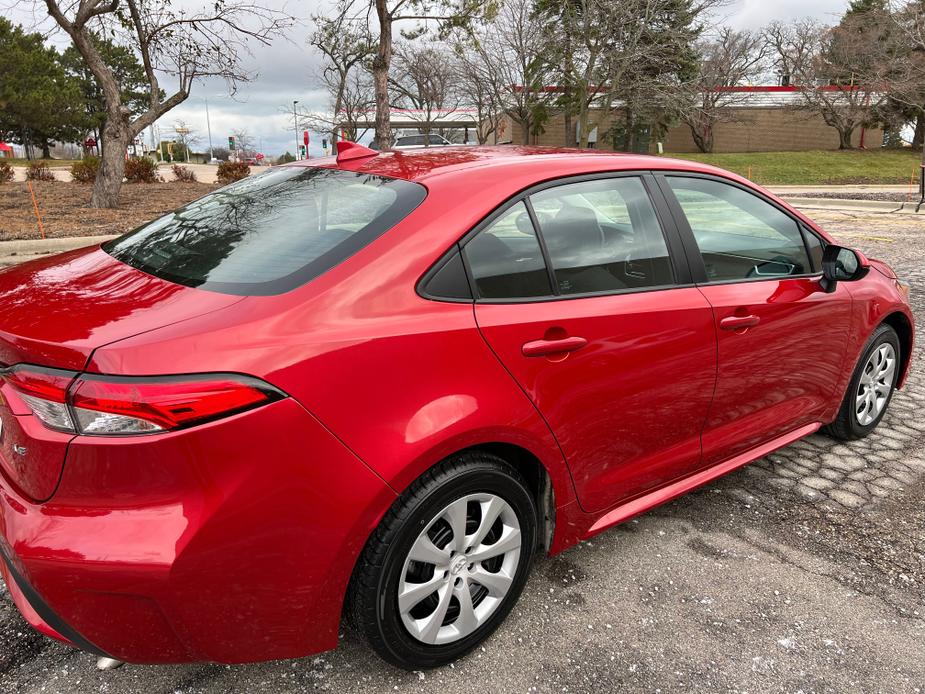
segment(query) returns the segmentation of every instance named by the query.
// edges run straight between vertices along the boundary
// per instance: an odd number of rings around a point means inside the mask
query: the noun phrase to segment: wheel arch
[[[880,324],[890,325],[896,332],[900,341],[900,374],[897,383],[898,387],[902,387],[905,381],[911,361],[914,336],[912,324],[908,316],[903,311],[895,311],[884,317]]]

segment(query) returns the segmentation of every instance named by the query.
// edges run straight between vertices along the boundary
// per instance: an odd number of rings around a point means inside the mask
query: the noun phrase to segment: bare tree
[[[459,82],[459,88],[462,104],[475,110],[477,123],[476,134],[479,144],[486,144],[498,131],[502,124],[505,114],[504,89],[496,83],[496,77],[488,66],[479,58],[478,53],[464,42],[459,42],[455,45],[456,57],[454,65]]]
[[[464,30],[459,51],[463,51],[474,76],[482,78],[485,89],[490,91],[491,96],[486,98],[486,103],[501,106],[501,112],[520,127],[522,143],[527,144],[531,135],[540,129],[548,116],[548,111],[556,95],[548,88],[555,80],[544,52],[548,46],[543,31],[543,19],[536,14],[531,0],[507,0],[491,23],[479,31]],[[501,123],[500,119],[495,126],[495,131],[500,131]]]
[[[697,79],[692,83],[691,107],[682,113],[682,120],[689,126],[694,142],[701,152],[713,152],[714,132],[717,123],[741,121],[741,112],[739,108],[750,96],[735,88],[759,77],[766,68],[767,45],[760,33],[737,31],[727,27],[721,30],[715,39],[699,43],[697,47],[700,63]]]
[[[174,121],[172,133],[174,141],[180,145],[185,160],[189,162],[190,148],[201,140],[201,138],[197,131],[190,126],[184,119],[178,119]]]
[[[299,128],[306,127],[314,132],[330,133],[333,142],[341,137],[351,141],[356,141],[364,135],[368,129],[366,125],[375,105],[374,93],[371,74],[364,69],[355,69],[348,74],[341,90],[339,109],[326,111],[297,111]],[[292,109],[285,107],[280,111],[292,118]],[[290,124],[289,128],[290,132],[295,126]]]
[[[232,135],[235,142],[235,148],[239,158],[246,158],[255,155],[254,141],[246,129],[232,129]]]
[[[172,0],[44,0],[49,14],[70,37],[102,91],[105,103],[106,121],[102,134],[102,162],[91,196],[92,207],[116,207],[123,178],[125,152],[140,132],[170,110],[188,98],[194,81],[203,77],[220,76],[232,83],[251,78],[241,65],[250,41],[267,44],[292,24],[291,17],[245,0],[216,0],[197,10],[175,8]],[[118,79],[105,61],[92,37],[93,31],[115,36],[138,53],[145,70],[149,89],[147,110],[133,117],[123,99]],[[161,93],[159,75],[171,77],[179,86],[168,96]]]
[[[369,12],[375,12],[379,30],[377,49],[372,64],[373,79],[375,91],[376,115],[375,142],[380,148],[387,149],[391,141],[389,78],[393,54],[393,31],[395,23],[414,22],[414,27],[406,33],[409,37],[416,37],[425,33],[428,24],[438,26],[441,34],[446,34],[452,29],[493,15],[496,5],[495,0],[367,0]]]
[[[372,83],[362,73],[366,72],[375,50],[374,42],[365,23],[359,22],[353,14],[353,0],[339,0],[332,17],[313,15],[312,19],[317,28],[308,41],[323,55],[324,62],[319,79],[320,84],[328,92],[332,117],[328,120],[321,114],[306,114],[302,116],[313,130],[330,133],[332,143],[336,142],[342,122],[346,120],[348,130],[352,130],[355,138],[357,129],[356,119],[350,117],[357,113],[357,109],[367,110],[372,107],[374,100],[370,98]]]
[[[888,42],[880,40],[875,34],[865,30],[869,16],[844,17],[840,26],[825,28],[809,20],[802,20],[791,25],[773,24],[764,31],[774,52],[779,72],[798,88],[800,97],[799,109],[817,114],[839,133],[839,149],[852,149],[852,134],[860,127],[869,127],[878,121],[877,115],[889,97],[884,81],[887,75],[882,72],[889,64],[886,53],[890,50]]]
[[[434,44],[419,46],[413,42],[396,48],[390,84],[392,94],[391,103],[401,107],[413,109],[420,114],[419,132],[428,136],[434,129],[436,119],[449,117],[460,107],[461,93],[459,89],[459,76],[451,54]],[[425,144],[430,139],[425,136]]]

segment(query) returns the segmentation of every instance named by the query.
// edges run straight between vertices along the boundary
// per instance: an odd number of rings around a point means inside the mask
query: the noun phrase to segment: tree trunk
[[[392,54],[392,19],[387,7],[386,0],[376,0],[376,5],[380,28],[378,50],[373,62],[373,71],[376,109],[375,128],[375,141],[380,150],[389,149],[391,136],[390,115],[390,107],[388,89],[388,79]]]
[[[852,140],[852,135],[855,128],[838,128],[839,138],[839,150],[853,149]]]
[[[925,141],[925,112],[917,116],[915,128],[912,143],[911,143],[913,147],[921,147]]]
[[[586,95],[582,94],[582,99],[578,114],[579,122],[579,133],[578,146],[583,149],[588,147],[588,139],[590,134],[589,129],[589,108],[588,110]]]
[[[635,134],[635,114],[629,107],[626,111],[626,133],[624,151],[629,152],[634,152],[635,150],[636,139]]]
[[[91,197],[90,206],[94,208],[118,208],[119,195],[124,176],[125,164],[125,156],[128,146],[133,139],[133,135],[127,122],[120,122],[121,118],[109,117],[101,135],[101,158],[100,167],[94,185]]]
[[[43,138],[42,143],[42,158],[46,160],[51,159],[50,149],[50,145],[47,139]]]

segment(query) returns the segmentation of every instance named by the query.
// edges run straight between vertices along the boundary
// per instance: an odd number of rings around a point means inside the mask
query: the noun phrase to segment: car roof
[[[566,148],[503,145],[499,146],[453,146],[380,152],[373,156],[340,162],[334,157],[301,160],[288,166],[319,166],[421,182],[454,173],[477,172],[481,175],[492,169],[502,169],[507,177],[522,168],[523,173],[540,168],[549,176],[572,175],[583,172],[662,169],[719,174],[738,180],[742,179],[718,168],[696,162],[649,155]]]

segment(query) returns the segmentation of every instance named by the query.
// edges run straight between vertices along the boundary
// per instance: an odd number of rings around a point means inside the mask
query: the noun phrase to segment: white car
[[[454,144],[443,137],[436,134],[425,135],[419,134],[398,137],[391,148],[396,150],[409,149],[418,149],[430,146],[446,146]]]

